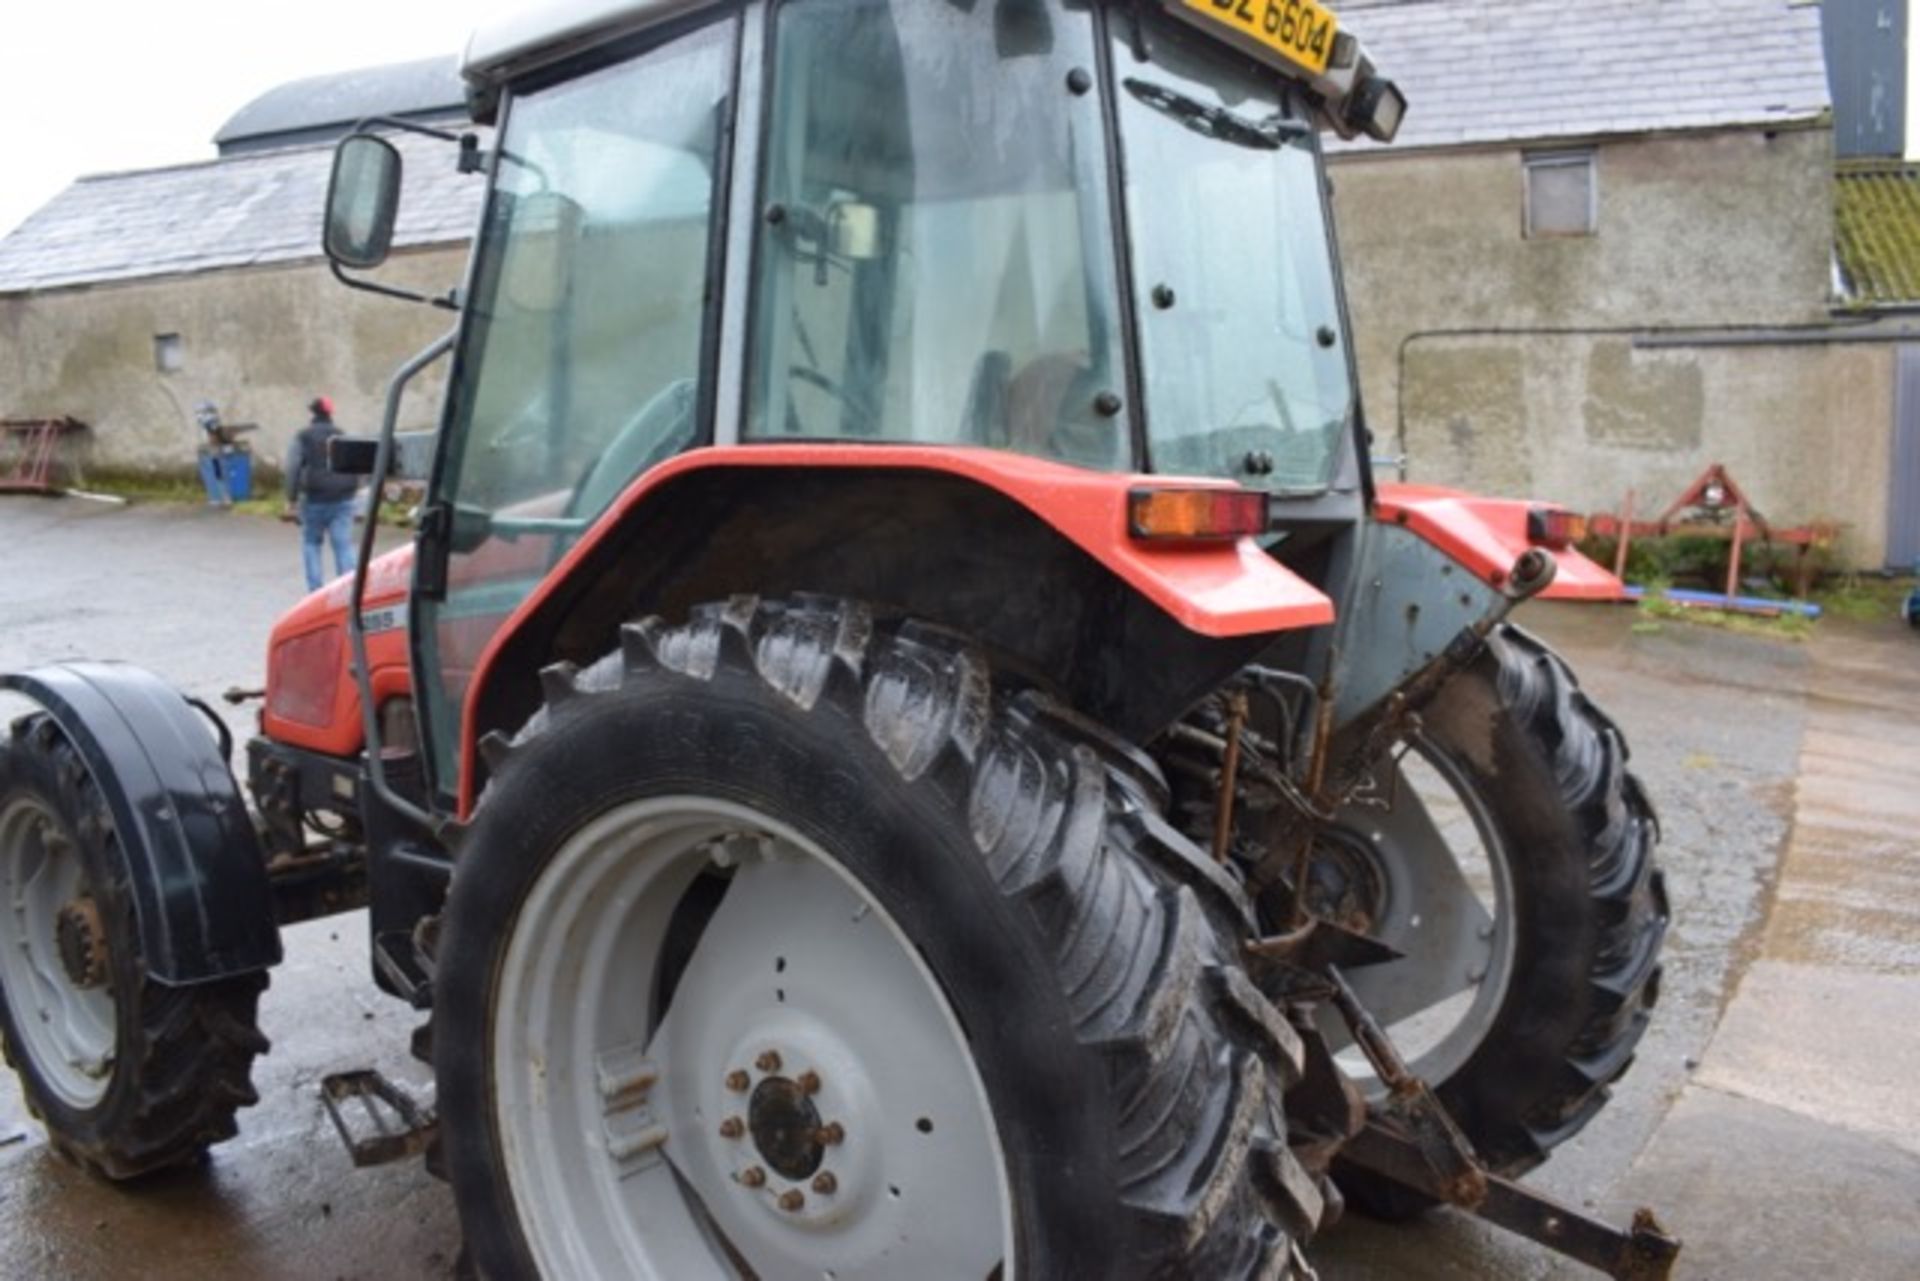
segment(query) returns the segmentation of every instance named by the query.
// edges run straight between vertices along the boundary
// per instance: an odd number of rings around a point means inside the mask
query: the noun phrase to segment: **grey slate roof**
[[[1797,0],[1402,0],[1398,3],[1333,2],[1345,27],[1360,36],[1378,66],[1406,90],[1410,109],[1395,149],[1801,122],[1817,118],[1830,107],[1817,5]],[[1378,148],[1368,143],[1332,147],[1344,151]]]
[[[332,147],[319,146],[253,153],[175,167],[86,177],[75,182],[0,242],[0,294],[319,257],[322,213],[331,165]],[[473,233],[479,214],[485,179],[455,172],[456,147],[433,139],[402,135],[395,139],[404,157],[403,201],[394,243],[409,247],[463,241]]]
[[[1379,65],[1407,89],[1411,111],[1396,148],[1524,141],[1695,128],[1795,123],[1816,118],[1829,107],[1817,6],[1778,0],[1335,0],[1344,23],[1367,43]],[[230,155],[207,163],[80,179],[0,242],[0,294],[316,257],[331,149],[310,146]],[[450,59],[292,83],[255,100],[220,130],[229,142],[301,130],[378,111],[400,113],[457,90]],[[407,158],[406,198],[395,243],[410,247],[465,240],[476,225],[483,183],[454,173],[451,146],[403,135],[398,141]],[[1374,147],[1371,143],[1335,145],[1337,152]]]
[[[457,58],[452,55],[300,79],[272,88],[236,111],[213,137],[222,154],[317,140],[340,133],[373,114],[429,119],[465,116],[464,83],[459,74]]]

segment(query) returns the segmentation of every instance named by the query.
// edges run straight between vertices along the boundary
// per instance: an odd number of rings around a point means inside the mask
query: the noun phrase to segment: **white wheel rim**
[[[1488,1036],[1504,1004],[1513,977],[1517,945],[1512,856],[1492,815],[1460,766],[1434,744],[1421,738],[1400,761],[1402,779],[1392,805],[1420,811],[1453,862],[1459,892],[1471,896],[1466,908],[1480,920],[1474,956],[1449,995],[1386,1022],[1385,1029],[1415,1075],[1438,1086],[1462,1068]],[[1374,1099],[1387,1093],[1359,1048],[1348,1044],[1336,1054],[1336,1062]],[[1389,885],[1389,895],[1410,896],[1408,887]]]
[[[678,1281],[752,1275],[764,1280],[863,1281],[903,1277],[1012,1277],[1012,1201],[991,1111],[963,1030],[923,959],[888,915],[837,861],[797,831],[743,806],[707,797],[670,796],[619,805],[572,836],[534,881],[512,929],[498,985],[491,1046],[494,1108],[505,1169],[524,1237],[543,1277],[624,1276]],[[732,880],[687,963],[664,1016],[652,1011],[668,923],[690,885],[712,867],[730,868]]]
[[[60,911],[88,892],[78,849],[52,812],[32,796],[17,796],[0,808],[0,980],[16,1034],[39,1079],[67,1106],[83,1111],[100,1102],[110,1082],[117,1040],[115,1001],[108,985],[80,986],[69,974],[58,949],[57,926]]]
[[[1485,1040],[1504,1002],[1512,979],[1516,947],[1511,855],[1486,805],[1456,763],[1424,741],[1406,759],[1410,803],[1422,804],[1445,840],[1462,877],[1487,919],[1480,932],[1481,953],[1463,991],[1445,1002],[1401,1021],[1389,1030],[1402,1044],[1414,1070],[1431,1083],[1444,1081],[1458,1071]]]

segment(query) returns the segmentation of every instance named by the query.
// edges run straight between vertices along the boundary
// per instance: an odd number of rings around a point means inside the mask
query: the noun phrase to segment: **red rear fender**
[[[1248,638],[1331,623],[1334,611],[1329,597],[1262,552],[1251,539],[1185,545],[1137,540],[1128,531],[1128,495],[1142,485],[1235,489],[1231,482],[1099,473],[1039,458],[983,448],[866,444],[763,444],[693,450],[641,476],[569,551],[496,633],[476,664],[466,695],[461,796],[463,813],[471,804],[475,785],[472,742],[488,725],[487,706],[497,690],[547,652],[533,640],[549,617],[572,607],[566,593],[577,581],[590,581],[626,531],[688,485],[731,473],[784,471],[797,474],[936,475],[965,481],[1002,496],[1070,543],[1191,634],[1212,639]],[[763,590],[815,589],[814,584],[763,583]]]
[[[1532,510],[1555,505],[1519,500],[1484,498],[1445,488],[1404,484],[1380,484],[1375,509],[1376,518],[1401,525],[1427,540],[1489,585],[1501,589],[1517,557],[1537,544],[1529,538],[1528,517]],[[1584,600],[1623,600],[1623,585],[1613,574],[1573,548],[1548,548],[1558,564],[1554,581],[1540,594],[1543,599]]]

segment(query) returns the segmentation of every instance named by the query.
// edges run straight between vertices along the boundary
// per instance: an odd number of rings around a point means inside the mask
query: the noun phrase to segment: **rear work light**
[[[1527,531],[1530,542],[1559,550],[1563,550],[1584,539],[1588,534],[1587,519],[1563,509],[1553,508],[1531,508],[1528,514]]]
[[[1259,492],[1231,489],[1137,489],[1130,492],[1128,504],[1129,532],[1136,539],[1178,541],[1229,541],[1266,532],[1268,525],[1268,495]]]

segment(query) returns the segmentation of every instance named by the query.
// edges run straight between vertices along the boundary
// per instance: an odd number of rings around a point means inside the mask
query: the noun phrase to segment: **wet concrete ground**
[[[1894,1278],[1920,1276],[1920,1112],[1912,1082],[1920,1057],[1920,706],[1920,636],[1891,628],[1834,633],[1812,648],[1807,718],[1794,791],[1794,820],[1768,918],[1704,1061],[1651,1145],[1613,1197],[1684,1201],[1697,1258],[1748,1262],[1756,1275]]]
[[[1681,1276],[1903,1278],[1920,1275],[1920,1108],[1899,1072],[1920,1061],[1920,786],[1920,636],[1825,624],[1812,644],[1794,645],[1678,626],[1638,635],[1626,610],[1532,606],[1522,617],[1566,651],[1591,695],[1620,722],[1665,823],[1663,853],[1676,915],[1659,1012],[1635,1067],[1600,1120],[1530,1180],[1571,1201],[1614,1212],[1649,1201],[1688,1242]],[[97,1279],[446,1278],[459,1241],[446,1191],[412,1163],[366,1173],[352,1169],[316,1099],[321,1075],[368,1064],[425,1089],[428,1077],[405,1053],[415,1015],[378,993],[367,976],[363,917],[350,916],[291,929],[261,1017],[276,1048],[255,1070],[263,1104],[242,1114],[242,1134],[202,1166],[121,1189],[99,1186],[51,1155],[9,1076],[0,1076],[0,1277]],[[81,654],[137,660],[202,698],[260,679],[270,621],[303,593],[293,530],[269,522],[175,509],[109,509],[72,501],[0,499],[0,669]],[[1314,1247],[1326,1278],[1571,1277],[1588,1274],[1449,1212],[1400,1228],[1350,1220]]]

